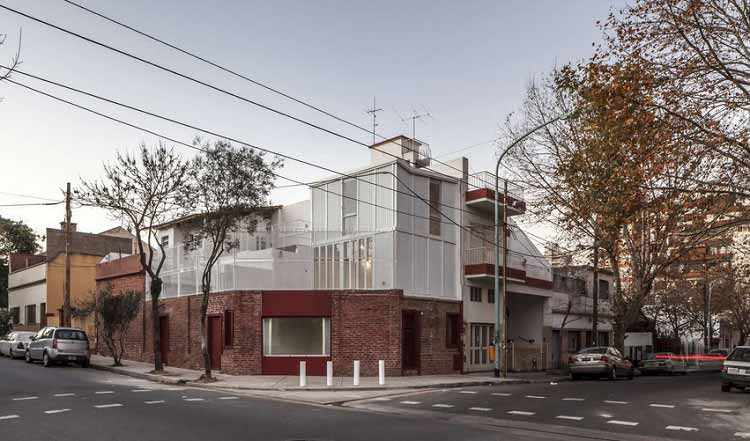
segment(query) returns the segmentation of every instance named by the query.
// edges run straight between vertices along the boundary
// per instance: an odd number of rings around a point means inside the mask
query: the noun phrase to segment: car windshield
[[[82,331],[72,330],[57,330],[56,335],[55,333],[55,338],[65,340],[87,340],[86,335]]]
[[[750,362],[750,348],[736,348],[732,353],[727,359],[727,360],[731,361]]]
[[[591,348],[582,349],[582,350],[577,353],[579,354],[603,354],[607,352],[608,348],[606,347],[593,347]]]

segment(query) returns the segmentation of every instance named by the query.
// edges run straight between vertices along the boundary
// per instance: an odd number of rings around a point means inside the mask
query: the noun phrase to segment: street
[[[159,384],[100,371],[75,367],[45,367],[2,358],[0,362],[0,426],[4,440],[207,440],[239,439],[270,440],[312,439],[318,440],[550,440],[601,439],[641,440],[640,436],[695,440],[742,439],[743,433],[750,432],[750,392],[720,393],[715,374],[697,374],[684,377],[648,377],[616,382],[593,381],[452,389],[388,396],[336,406],[310,405],[249,396],[233,391],[208,390]]]

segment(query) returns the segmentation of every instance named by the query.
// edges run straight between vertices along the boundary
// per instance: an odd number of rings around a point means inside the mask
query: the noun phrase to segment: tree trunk
[[[207,334],[207,314],[209,298],[210,288],[209,286],[204,285],[203,290],[203,294],[201,306],[200,326],[201,342],[201,351],[203,359],[204,369],[204,380],[208,381],[212,380],[211,363],[208,347]]]
[[[161,344],[160,331],[159,308],[159,299],[162,288],[162,282],[160,278],[153,278],[151,281],[151,291],[152,309],[151,313],[152,317],[152,329],[154,364],[154,372],[163,372],[163,365],[161,357]]]
[[[558,337],[558,342],[559,354],[558,359],[557,366],[558,370],[563,368],[563,336],[563,330],[561,327]]]
[[[599,279],[598,275],[599,255],[598,243],[595,239],[594,242],[593,269],[592,310],[592,345],[595,346],[599,345],[598,338],[598,328],[599,306]]]

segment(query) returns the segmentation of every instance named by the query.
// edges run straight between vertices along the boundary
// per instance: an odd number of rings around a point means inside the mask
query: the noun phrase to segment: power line
[[[4,192],[0,191],[0,194],[4,194],[5,195],[21,197],[26,198],[42,200],[55,202],[59,200],[55,199],[54,199],[36,196],[23,194],[7,192]]]
[[[58,205],[64,203],[64,201],[57,201],[59,202],[39,203],[26,203],[8,204],[4,204],[0,205],[0,207],[15,207],[36,206],[51,206]],[[7,79],[5,79],[9,81],[11,80]]]
[[[22,16],[26,18],[83,40],[90,43],[151,66],[155,68],[227,95],[244,102],[254,105],[263,109],[340,138],[377,151],[397,159],[404,159],[398,156],[374,147],[343,134],[334,131],[258,102],[221,88],[183,73],[130,53],[94,39],[64,28],[49,22],[3,5],[0,5],[1,8]],[[437,174],[458,180],[470,186],[473,185],[462,178],[458,178],[426,167],[422,167]],[[443,162],[434,160],[463,174],[463,171]],[[369,130],[365,129],[369,134]]]
[[[10,79],[6,79],[8,82],[88,112],[107,119],[150,134],[152,135],[198,151],[205,152],[205,150],[190,144],[175,139],[111,116],[65,99],[37,89]],[[383,206],[354,198],[325,189],[317,188],[315,189],[379,208],[381,208],[417,218],[422,218],[429,221],[433,219],[427,216],[422,216]],[[194,129],[244,145],[264,151],[268,151],[254,145],[217,134],[198,128]],[[442,223],[450,223],[462,230],[468,230],[469,234],[472,234],[471,230],[457,223],[438,210],[449,222],[438,221]],[[307,183],[277,174],[275,175],[299,185],[306,185],[312,187],[314,183]],[[513,250],[509,250],[510,253],[535,257],[540,257],[537,255],[528,254]],[[494,246],[496,244],[483,237],[479,236],[480,239]],[[429,203],[415,193],[415,195],[429,205]],[[153,116],[164,119],[168,118],[153,114]],[[333,172],[347,177],[347,175],[331,170]],[[299,161],[303,161],[296,158],[291,157],[289,158]],[[107,101],[117,104],[115,101],[107,100]],[[391,192],[397,190],[388,188]],[[184,124],[173,120],[177,124]],[[122,105],[130,108],[130,106]]]

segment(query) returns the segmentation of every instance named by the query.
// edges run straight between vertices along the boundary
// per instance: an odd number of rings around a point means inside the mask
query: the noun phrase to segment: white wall
[[[46,277],[47,263],[38,265],[13,273],[9,274],[9,287],[8,308],[19,307],[20,311],[19,319],[21,324],[25,324],[28,320],[26,316],[25,306],[30,305],[36,305],[36,312],[35,323],[40,323],[40,303],[46,303],[47,286],[45,282],[39,283],[21,288],[13,289],[15,287],[26,285],[31,283],[45,281]]]

